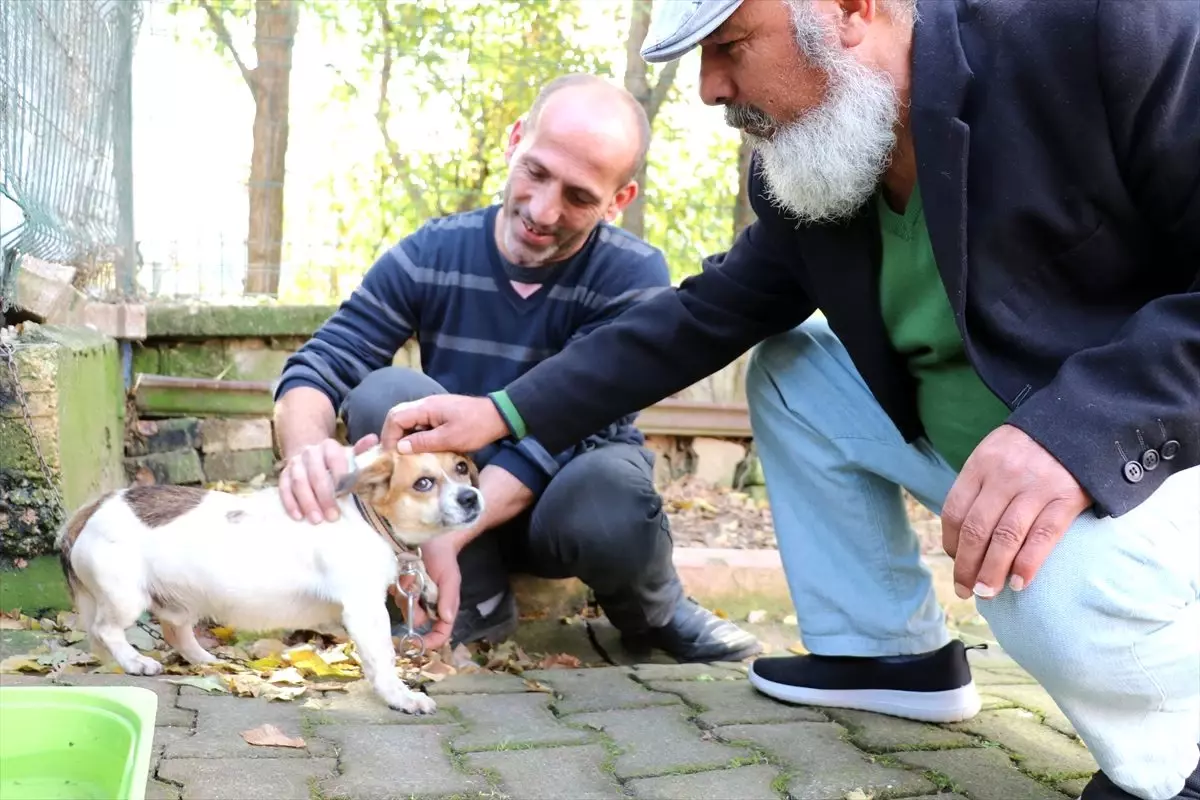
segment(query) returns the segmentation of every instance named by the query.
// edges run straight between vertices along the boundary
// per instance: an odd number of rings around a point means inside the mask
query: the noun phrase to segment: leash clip
[[[398,575],[395,584],[398,593],[406,599],[405,635],[399,638],[402,648],[406,642],[415,645],[415,652],[411,648],[404,651],[404,655],[410,658],[423,656],[425,652],[425,643],[422,635],[416,632],[413,626],[414,613],[416,600],[423,594],[425,587],[425,577],[416,560],[402,564]],[[412,591],[406,591],[400,580],[407,575],[412,575],[416,578]]]

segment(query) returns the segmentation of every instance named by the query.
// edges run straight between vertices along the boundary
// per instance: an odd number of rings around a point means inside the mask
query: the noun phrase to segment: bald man
[[[569,75],[546,85],[524,118],[514,124],[505,153],[509,169],[501,204],[432,220],[394,246],[372,266],[355,292],[286,364],[276,390],[276,430],[286,464],[278,486],[289,513],[317,524],[337,517],[333,488],[349,466],[335,431],[338,414],[358,452],[376,442],[389,410],[399,403],[446,392],[481,396],[502,388],[542,360],[671,285],[663,253],[611,223],[638,193],[635,177],[648,148],[649,124],[641,107],[628,92],[590,75]],[[629,414],[561,451],[550,452],[533,437],[495,442],[475,454],[486,509],[476,527],[428,543],[421,549],[426,570],[440,590],[435,624],[420,610],[413,615],[428,647],[507,638],[517,627],[517,610],[507,577],[514,571],[550,578],[578,577],[591,588],[628,649],[639,654],[658,647],[681,661],[739,660],[761,652],[756,639],[685,597],[673,565],[669,524],[653,482],[653,456]],[[391,366],[393,355],[412,335],[418,338],[424,374]]]

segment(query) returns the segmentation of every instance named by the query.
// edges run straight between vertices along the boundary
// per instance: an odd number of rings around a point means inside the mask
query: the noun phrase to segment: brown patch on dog
[[[71,563],[70,555],[76,541],[89,521],[102,504],[111,496],[113,492],[108,492],[78,509],[68,521],[65,531],[61,539],[59,550],[59,556],[60,564],[73,596],[77,586],[77,577]]]
[[[208,495],[208,490],[195,487],[168,485],[149,485],[131,487],[125,491],[124,500],[141,522],[152,528],[164,525],[176,519],[196,507]]]
[[[246,512],[242,510],[232,510],[226,513],[226,520],[234,524],[241,522],[246,517]]]
[[[461,457],[461,460],[465,462],[467,466],[469,480],[472,487],[479,488],[479,471],[477,466],[471,458],[465,457]]]

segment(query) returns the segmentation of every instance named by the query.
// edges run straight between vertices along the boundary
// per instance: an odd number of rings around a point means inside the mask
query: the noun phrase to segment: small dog
[[[397,674],[385,594],[398,578],[400,561],[418,558],[411,550],[436,536],[472,525],[484,510],[477,469],[469,458],[453,454],[388,455],[376,447],[357,457],[346,447],[352,470],[337,486],[340,519],[317,525],[289,518],[275,487],[244,495],[169,485],[138,486],[114,491],[77,510],[57,537],[60,559],[80,618],[98,657],[110,654],[127,674],[160,674],[162,664],[136,651],[123,634],[147,608],[160,620],[165,640],[193,665],[216,661],[196,640],[192,626],[203,620],[252,631],[343,628],[356,647],[366,679],[389,707],[415,714],[434,712],[434,700],[407,687]]]

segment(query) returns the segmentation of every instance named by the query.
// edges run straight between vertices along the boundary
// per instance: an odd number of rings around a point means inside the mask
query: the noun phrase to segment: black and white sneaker
[[[864,710],[922,721],[945,723],[969,719],[979,712],[982,703],[972,679],[964,644],[957,639],[938,650],[922,654],[890,657],[804,656],[758,658],[751,666],[748,680],[763,694],[788,703]]]

